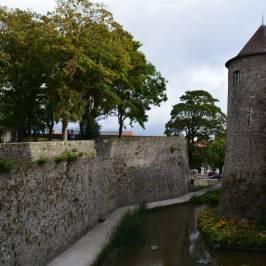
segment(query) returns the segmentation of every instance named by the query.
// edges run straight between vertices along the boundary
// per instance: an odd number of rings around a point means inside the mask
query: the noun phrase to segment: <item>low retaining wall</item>
[[[104,143],[92,143],[97,153],[93,158],[81,158],[73,162],[64,162],[56,163],[52,160],[43,166],[38,166],[34,164],[18,165],[10,174],[0,174],[0,265],[7,266],[15,265],[32,266],[44,265],[87,232],[96,223],[117,207],[178,197],[188,191],[188,164],[185,140],[181,138],[150,138],[115,141],[110,140]]]

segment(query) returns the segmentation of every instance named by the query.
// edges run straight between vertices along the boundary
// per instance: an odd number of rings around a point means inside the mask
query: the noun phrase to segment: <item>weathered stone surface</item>
[[[83,235],[97,222],[99,218],[103,218],[111,211],[117,207],[178,197],[188,191],[188,165],[186,144],[183,138],[166,138],[162,137],[115,141],[94,144],[97,155],[92,158],[81,158],[72,163],[62,162],[57,164],[52,161],[42,166],[33,165],[19,166],[10,173],[0,175],[0,265],[7,266],[15,265],[32,266],[44,265]]]
[[[8,143],[0,143],[0,159],[5,159],[28,160],[36,160],[42,157],[48,158],[52,158],[63,153],[63,152],[68,151],[76,150],[80,152],[85,152],[90,153],[95,152],[95,147],[94,149],[95,141],[70,141],[66,142],[58,141],[52,141],[50,142],[42,142]]]
[[[222,182],[223,188],[222,198],[220,206],[223,214],[228,217],[235,216],[254,218],[266,217],[266,54],[255,55],[238,59],[229,65],[229,86],[228,109],[228,119],[227,142],[224,177]],[[233,79],[234,71],[240,70],[240,84],[234,87]]]

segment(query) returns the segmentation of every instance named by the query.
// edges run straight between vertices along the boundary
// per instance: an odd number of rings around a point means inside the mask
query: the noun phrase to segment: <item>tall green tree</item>
[[[115,107],[112,113],[118,118],[119,130],[119,136],[120,138],[127,119],[131,126],[135,123],[137,123],[144,128],[144,123],[148,120],[147,111],[150,110],[152,105],[157,106],[162,102],[167,100],[166,91],[166,81],[151,63],[147,62],[145,55],[139,50],[141,44],[133,39],[133,37],[121,28],[114,33],[119,36],[123,46],[124,50],[121,54],[125,54],[127,59],[126,63],[122,65],[121,69],[119,71],[120,75],[115,79],[113,89],[116,95],[119,97],[115,103]]]
[[[187,139],[190,167],[193,167],[193,156],[197,148],[196,142],[207,142],[216,136],[223,134],[225,130],[226,122],[226,116],[216,104],[218,100],[214,98],[209,92],[202,90],[196,90],[194,91],[187,91],[184,95],[179,98],[181,102],[173,106],[171,113],[171,117],[170,121],[166,125],[165,134],[169,136],[177,136],[184,135]]]
[[[225,135],[221,135],[219,136],[218,136],[213,140],[210,141],[206,147],[205,152],[206,164],[210,166],[211,168],[215,169],[219,169],[219,173],[222,173],[223,165],[224,167],[225,148]]]
[[[147,62],[144,54],[139,51],[140,44],[113,19],[112,14],[105,9],[103,5],[93,3],[88,0],[57,0],[57,7],[51,12],[44,16],[28,11],[16,10],[0,9],[0,124],[16,129],[19,140],[29,137],[33,131],[48,128],[51,140],[54,123],[62,122],[63,139],[67,141],[67,127],[69,122],[80,122],[81,136],[85,138],[97,136],[99,131],[98,119],[113,114],[118,115],[120,136],[127,118],[131,123],[138,122],[143,128],[147,117],[147,111],[153,105],[158,105],[166,99],[164,79],[154,66]]]
[[[1,103],[0,110],[6,114],[2,119],[1,124],[15,129],[17,135],[20,140],[30,136],[32,130],[35,126],[34,124],[39,122],[38,115],[42,106],[42,101],[44,97],[45,91],[44,85],[47,81],[47,74],[50,68],[50,45],[52,41],[51,32],[51,28],[42,22],[41,16],[35,13],[28,11],[23,11],[18,9],[12,10],[8,10],[5,8],[0,8],[0,54],[2,65],[0,73],[0,91]]]
[[[74,119],[80,122],[81,135],[87,138],[93,121],[95,122],[97,117],[108,113],[110,104],[115,96],[111,88],[112,80],[115,74],[113,69],[117,61],[113,54],[113,39],[111,33],[113,29],[116,25],[111,14],[101,5],[93,3],[87,0],[57,0],[58,5],[55,11],[50,14],[50,19],[54,22],[60,33],[62,40],[62,45],[66,54],[58,73],[60,83],[68,90],[72,90],[72,98],[75,94],[79,103],[75,106],[79,109],[68,111],[69,100],[61,106],[66,108],[64,115],[62,112],[63,108],[60,109],[63,116],[63,131],[69,121]],[[75,117],[69,117],[75,113]]]

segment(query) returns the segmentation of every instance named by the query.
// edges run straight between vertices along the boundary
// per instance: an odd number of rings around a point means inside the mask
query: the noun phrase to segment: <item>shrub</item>
[[[62,154],[61,154],[55,157],[54,159],[56,163],[58,163],[66,160],[66,157],[64,153]]]
[[[36,160],[37,165],[41,166],[49,162],[49,158],[43,157],[40,158]]]
[[[126,252],[130,249],[138,246],[144,242],[145,234],[145,220],[147,212],[145,208],[142,207],[132,212],[127,213],[121,220],[118,226],[114,230],[111,236],[108,244],[106,245],[94,264],[92,266],[110,266],[115,265],[116,259],[122,254]]]
[[[66,152],[65,157],[66,155],[66,159],[68,162],[72,162],[77,160],[79,156],[80,155],[76,152]]]
[[[204,213],[200,215],[198,219],[199,227],[203,233],[205,233],[212,248],[217,249],[242,250],[266,250],[266,227],[258,227],[255,221],[244,219],[225,219],[219,216],[218,209],[211,209]]]
[[[200,196],[195,196],[191,198],[190,202],[193,204],[198,204],[196,205],[205,204],[218,204],[220,198],[221,190],[222,189],[217,189],[212,191],[211,191],[204,194]]]
[[[55,162],[58,163],[64,161],[72,162],[78,159],[78,158],[83,156],[84,154],[85,153],[80,153],[76,151],[66,151],[59,155],[60,156],[55,157]]]
[[[0,162],[0,173],[3,173],[10,172],[14,165],[14,161],[10,160],[1,159]]]
[[[170,152],[173,153],[176,151],[176,148],[173,144],[170,148]]]

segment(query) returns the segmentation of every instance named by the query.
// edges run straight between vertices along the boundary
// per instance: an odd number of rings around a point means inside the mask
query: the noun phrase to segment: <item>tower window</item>
[[[238,86],[240,83],[240,72],[241,71],[237,70],[235,71],[234,72],[234,81],[233,85],[236,86]]]

